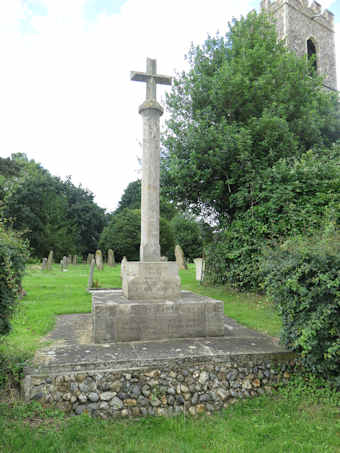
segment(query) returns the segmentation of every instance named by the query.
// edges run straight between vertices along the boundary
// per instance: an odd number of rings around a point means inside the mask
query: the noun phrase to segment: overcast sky
[[[258,7],[260,0],[167,0],[0,0],[0,157],[7,157],[19,151],[40,163],[54,175],[64,178],[71,174],[74,185],[80,184],[94,193],[96,203],[110,211],[115,209],[126,186],[139,176],[138,159],[141,155],[142,123],[138,108],[145,98],[145,84],[130,81],[130,70],[145,71],[146,57],[157,58],[158,73],[171,75],[185,67],[184,57],[192,43],[201,45],[209,33],[214,35],[218,29],[224,35],[228,21]],[[320,0],[323,6],[335,13],[338,66],[340,65],[340,0]],[[158,98],[164,101],[164,91],[170,88],[158,87]]]

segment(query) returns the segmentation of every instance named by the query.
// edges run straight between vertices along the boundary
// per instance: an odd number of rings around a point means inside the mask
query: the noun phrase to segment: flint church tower
[[[332,90],[337,90],[336,69],[334,19],[334,15],[326,9],[322,11],[321,5],[314,0],[311,4],[306,0],[261,0],[261,8],[273,14],[279,38],[285,40],[288,48],[295,52],[299,56],[307,55],[310,59],[315,56],[315,65],[318,72],[325,77],[323,85]]]

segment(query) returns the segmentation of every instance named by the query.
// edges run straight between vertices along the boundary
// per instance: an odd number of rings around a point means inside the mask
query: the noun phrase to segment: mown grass
[[[271,303],[267,299],[265,296],[253,293],[240,293],[224,286],[216,287],[206,287],[197,282],[194,277],[194,268],[191,264],[188,271],[181,271],[182,288],[220,300],[224,301],[224,310],[226,315],[236,320],[241,324],[272,336],[279,336],[281,328],[281,319]]]
[[[282,387],[277,393],[250,400],[243,400],[217,414],[195,418],[180,416],[169,419],[159,418],[144,418],[136,420],[106,420],[92,419],[86,416],[68,417],[55,409],[43,408],[37,403],[27,404],[7,398],[0,403],[0,453],[26,452],[33,453],[119,452],[128,453],[138,452],[173,453],[204,453],[293,452],[340,452],[340,440],[339,395],[324,382],[308,377],[296,376],[286,387]],[[53,326],[57,314],[89,312],[91,308],[91,296],[87,293],[88,265],[69,266],[68,272],[61,272],[57,265],[49,272],[41,272],[38,266],[30,266],[24,281],[24,287],[27,292],[13,321],[13,330],[0,350],[5,355],[21,359],[30,357],[41,344],[41,339]],[[202,286],[194,280],[194,269],[192,265],[188,271],[181,271],[182,288],[223,300],[225,305],[225,313],[245,325],[278,336],[281,321],[265,297],[252,294],[239,294],[224,288],[210,288]],[[94,279],[102,287],[120,287],[120,267],[112,268],[106,267],[103,272],[96,271]]]

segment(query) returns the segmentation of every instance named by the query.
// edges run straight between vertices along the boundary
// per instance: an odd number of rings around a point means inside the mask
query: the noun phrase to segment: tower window
[[[312,60],[312,64],[315,71],[317,70],[317,54],[315,45],[312,39],[308,39],[307,44],[307,51],[308,59],[311,60]]]

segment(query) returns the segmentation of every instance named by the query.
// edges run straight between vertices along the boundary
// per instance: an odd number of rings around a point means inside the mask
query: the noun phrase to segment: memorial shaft
[[[146,82],[146,99],[139,108],[139,112],[143,118],[143,142],[142,187],[141,212],[141,229],[140,262],[156,262],[160,261],[160,250],[159,231],[160,209],[159,203],[160,197],[160,117],[163,113],[163,109],[157,101],[156,94],[156,88],[157,84],[171,85],[171,77],[158,75],[156,69],[156,60],[147,58],[147,69],[146,73],[136,72],[131,72],[131,79],[135,81],[141,81]]]
[[[160,255],[159,230],[160,206],[160,118],[161,112],[155,108],[147,108],[141,112],[143,119],[143,159],[142,182],[141,209],[141,233],[140,256],[140,261],[160,261]]]

